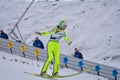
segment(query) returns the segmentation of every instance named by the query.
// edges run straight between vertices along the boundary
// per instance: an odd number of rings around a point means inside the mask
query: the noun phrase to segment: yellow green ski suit
[[[52,75],[53,73],[53,75],[58,72],[59,67],[60,63],[60,59],[59,61],[60,55],[60,45],[59,40],[63,37],[68,44],[72,43],[71,42],[68,36],[67,36],[65,31],[64,30],[60,30],[60,29],[56,27],[57,28],[53,28],[52,30],[46,32],[42,32],[41,35],[42,36],[46,36],[50,35],[50,39],[47,45],[48,57],[42,69],[41,73],[46,72],[50,63],[54,57],[54,67]]]

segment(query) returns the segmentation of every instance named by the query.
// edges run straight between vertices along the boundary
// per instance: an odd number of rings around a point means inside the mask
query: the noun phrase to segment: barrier
[[[111,67],[106,65],[100,64],[93,62],[92,62],[85,60],[81,60],[77,58],[71,57],[73,56],[69,56],[62,54],[61,53],[60,58],[61,66],[65,66],[67,62],[67,67],[73,69],[77,71],[80,71],[85,69],[91,66],[92,66],[96,65],[95,69],[88,72],[89,73],[96,75],[103,76],[101,77],[109,78],[109,80],[120,80],[120,70],[119,68]],[[13,42],[12,41],[0,38],[0,50],[2,51],[9,52],[7,53],[13,54],[24,57],[26,58],[35,60],[36,59],[38,61],[45,61],[47,57],[47,51],[42,49],[37,48],[26,44],[22,44],[17,42]],[[24,51],[25,57],[23,54]],[[12,48],[11,50],[9,49]],[[26,45],[26,49],[25,47]],[[22,50],[21,48],[22,46]],[[12,53],[11,52],[12,49]],[[12,43],[12,46],[11,44]]]

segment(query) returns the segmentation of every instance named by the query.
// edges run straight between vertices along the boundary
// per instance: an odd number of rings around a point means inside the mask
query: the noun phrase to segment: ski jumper
[[[71,42],[68,36],[67,36],[65,31],[64,30],[60,30],[60,29],[56,27],[47,32],[43,32],[42,31],[41,36],[46,36],[50,35],[50,37],[49,41],[47,45],[47,49],[48,55],[47,59],[42,69],[41,73],[46,72],[50,63],[54,57],[54,66],[53,73],[51,74],[53,74],[57,73],[59,68],[60,62],[59,58],[60,60],[60,42],[59,42],[62,37],[63,37],[65,41],[69,44],[71,43]]]

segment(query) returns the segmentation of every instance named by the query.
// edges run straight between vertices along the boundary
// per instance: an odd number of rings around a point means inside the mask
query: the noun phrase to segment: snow
[[[38,35],[34,34],[36,30],[37,31],[41,32],[46,31],[57,25],[59,21],[63,19],[67,21],[68,27],[66,30],[67,34],[70,38],[72,42],[72,43],[69,47],[64,40],[61,40],[61,54],[72,55],[73,55],[74,49],[75,47],[79,48],[80,52],[82,52],[83,55],[85,60],[87,60],[107,65],[115,67],[120,68],[120,53],[119,55],[120,49],[120,0],[61,0],[57,1],[51,0],[47,2],[44,0],[35,0],[34,4],[31,7],[18,25],[23,38],[24,38],[26,44],[32,45],[32,42],[37,35],[43,42],[46,46],[49,39],[49,37],[42,37]],[[32,0],[1,0],[0,3],[0,29],[3,29],[7,34],[12,29],[20,17],[28,6]],[[15,63],[5,60],[1,59],[0,64],[3,66],[0,66],[1,70],[5,70],[9,69],[10,71],[3,71],[5,75],[6,74],[9,75],[12,70],[17,68],[12,68],[13,64],[14,65],[19,68],[13,75],[18,75],[19,75],[27,80],[25,76],[30,76],[28,75],[24,76],[23,73],[24,69],[30,71],[34,69],[33,66],[27,65],[23,68],[24,65],[22,65],[19,63]],[[2,74],[0,74],[0,77],[3,77],[3,80],[9,80]],[[37,72],[41,70],[39,67],[39,70],[33,71],[31,72]],[[18,32],[16,28],[15,31],[18,35]],[[14,80],[14,76],[10,77],[13,79]],[[91,80],[95,79],[95,77],[94,76]],[[9,65],[10,69],[6,67]],[[7,53],[1,52],[2,53],[6,54]],[[11,58],[12,56],[8,57]],[[3,54],[0,55],[3,56]],[[41,64],[43,64],[42,61]],[[30,63],[32,62],[31,60]],[[83,79],[86,80],[88,79]]]
[[[0,76],[1,80],[49,80],[47,79],[46,79],[39,77],[29,75],[24,73],[24,72],[28,72],[40,74],[41,69],[43,64],[43,62],[38,62],[34,60],[30,60],[25,58],[10,54],[0,51],[0,72],[1,70]],[[57,79],[54,80],[72,80],[74,79],[79,80],[81,78],[84,80],[94,80],[92,79],[97,80],[97,79],[104,80],[108,80],[99,76],[91,75],[92,74],[83,73],[83,74],[72,77]],[[63,75],[71,74],[72,73],[76,73],[76,71],[69,69],[65,68],[61,68],[59,71],[60,74]],[[51,76],[52,71],[53,70],[49,68],[48,70],[48,74],[50,74]]]

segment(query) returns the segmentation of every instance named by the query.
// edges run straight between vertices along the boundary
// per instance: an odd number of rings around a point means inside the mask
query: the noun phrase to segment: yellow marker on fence
[[[40,53],[40,50],[38,49],[34,50],[35,57],[36,55],[37,57]]]
[[[13,42],[11,41],[9,42],[8,43],[8,48],[12,48],[13,46]]]
[[[8,43],[8,49],[9,47],[11,54],[12,52],[13,42],[11,41],[9,42]]]
[[[24,45],[22,45],[20,49],[23,53],[24,52],[26,51],[26,46]]]
[[[26,50],[26,46],[24,45],[22,45],[20,49],[22,51],[23,55],[23,57],[25,57],[25,53],[24,53]]]

